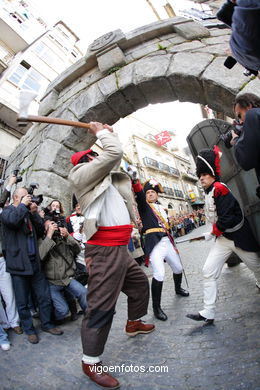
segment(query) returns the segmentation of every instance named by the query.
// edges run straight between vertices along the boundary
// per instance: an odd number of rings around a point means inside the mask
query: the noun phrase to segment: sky
[[[137,28],[157,21],[156,17],[146,0],[75,0],[71,1],[61,0],[33,0],[39,10],[44,20],[51,25],[53,25],[60,20],[66,23],[71,30],[77,34],[80,39],[79,46],[81,50],[85,53],[89,45],[96,39],[106,33],[120,28],[125,33]],[[190,131],[198,122],[202,120],[200,106],[189,103],[172,102],[170,103],[151,105],[132,114],[137,118],[159,131],[170,130],[175,132],[177,141],[181,147],[186,146],[186,137]],[[167,0],[150,0],[163,20],[168,18],[163,6]],[[171,4],[175,6],[174,10],[186,8],[193,4],[191,1],[183,0],[172,0]]]

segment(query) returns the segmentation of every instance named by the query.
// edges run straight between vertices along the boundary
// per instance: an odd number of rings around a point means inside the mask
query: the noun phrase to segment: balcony
[[[184,195],[182,191],[177,189],[174,189],[175,196],[179,198],[184,198]]]
[[[165,194],[170,196],[173,197],[174,197],[174,192],[172,188],[168,187],[163,187]]]
[[[158,164],[157,160],[151,159],[153,158],[145,157],[143,159],[144,165],[150,167],[158,169],[159,167],[158,168]]]
[[[169,173],[170,171],[170,167],[166,164],[159,162],[158,163],[158,168],[163,171],[165,171]]]
[[[188,180],[195,182],[199,181],[198,180],[198,178],[196,174],[192,172],[189,171],[187,172],[182,171],[181,174],[182,178]]]
[[[179,177],[180,175],[180,174],[179,170],[170,166],[169,169],[170,167],[170,173],[175,176]]]

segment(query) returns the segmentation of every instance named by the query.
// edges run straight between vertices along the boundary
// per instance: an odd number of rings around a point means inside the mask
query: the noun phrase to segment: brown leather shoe
[[[151,332],[154,331],[155,327],[153,324],[144,324],[141,320],[131,321],[128,320],[126,326],[125,330],[127,335],[131,337],[133,337],[137,335],[138,334],[146,334]]]
[[[29,334],[28,337],[28,341],[33,344],[37,344],[39,341],[38,336],[35,334]]]
[[[53,335],[57,335],[58,336],[63,334],[64,333],[61,329],[54,327],[55,328],[45,329],[47,328],[42,328],[43,331],[49,333]]]
[[[104,372],[103,373],[102,366],[102,362],[97,363],[92,365],[82,362],[82,367],[83,371],[89,378],[91,380],[101,387],[108,389],[116,389],[120,387],[120,384],[117,379],[116,379]]]
[[[21,327],[19,326],[14,327],[12,328],[15,333],[19,335],[24,333],[23,332],[23,331]]]

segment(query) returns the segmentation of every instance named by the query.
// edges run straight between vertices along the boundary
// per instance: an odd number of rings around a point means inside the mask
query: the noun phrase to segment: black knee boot
[[[162,290],[163,282],[157,281],[157,280],[153,278],[151,287],[152,295],[153,309],[155,317],[160,320],[165,321],[167,320],[167,316],[163,311],[161,308],[160,303],[161,305],[161,294]]]
[[[175,285],[175,291],[177,295],[186,296],[184,297],[189,296],[189,292],[185,290],[181,287],[182,277],[182,273],[178,274],[174,274],[173,272],[173,278]]]
[[[77,306],[76,300],[74,299],[73,299],[69,301],[68,304],[71,314],[70,319],[72,320],[70,321],[74,321],[78,319]]]

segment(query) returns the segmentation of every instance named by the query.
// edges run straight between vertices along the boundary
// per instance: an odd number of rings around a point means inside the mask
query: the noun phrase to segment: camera
[[[22,177],[17,175],[19,174],[19,168],[15,168],[12,173],[16,178],[16,184],[22,181]]]
[[[226,148],[229,149],[233,146],[230,143],[230,142],[232,139],[232,130],[239,136],[241,135],[243,127],[239,122],[235,121],[233,123],[233,129],[228,130],[228,131],[220,136],[220,138],[224,143]]]
[[[28,194],[32,195],[31,199],[32,203],[36,203],[38,206],[42,203],[43,199],[43,195],[41,194],[36,196],[33,194],[35,189],[36,189],[40,186],[39,185],[38,183],[31,183],[29,186],[28,190]]]
[[[62,228],[66,227],[66,224],[65,217],[60,215],[60,211],[56,210],[51,211],[48,207],[41,209],[44,211],[45,215],[45,220],[50,220],[56,223],[58,227],[58,228]],[[54,231],[53,238],[61,238],[60,232],[59,229]]]

